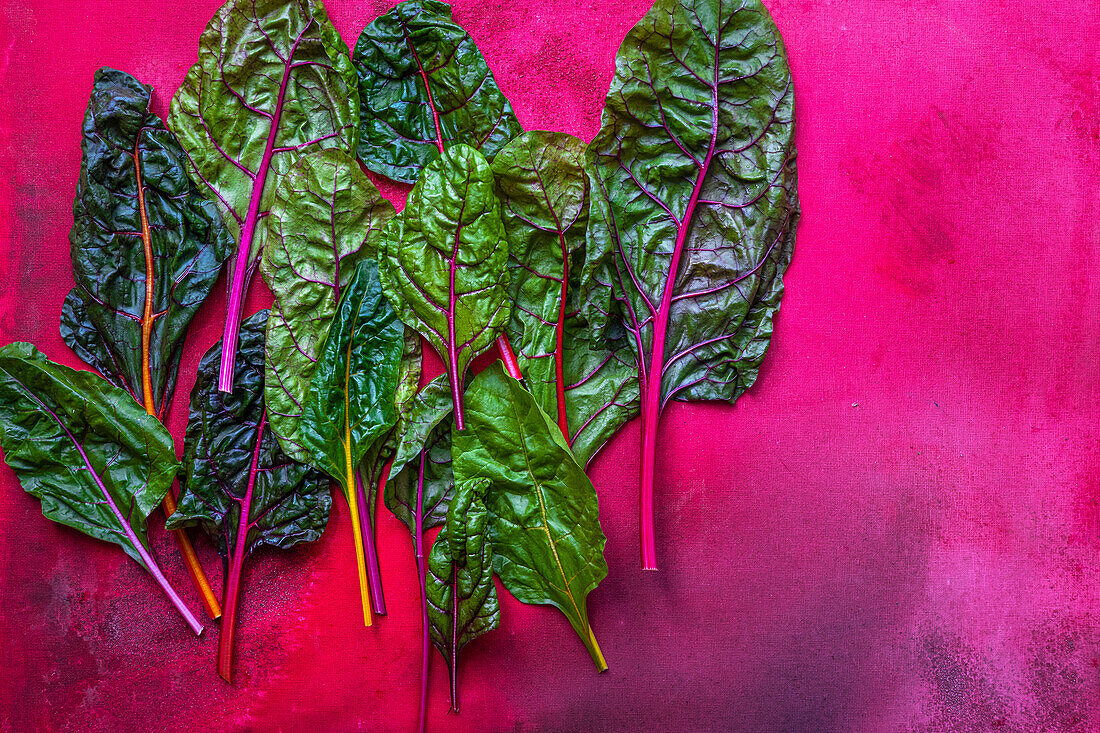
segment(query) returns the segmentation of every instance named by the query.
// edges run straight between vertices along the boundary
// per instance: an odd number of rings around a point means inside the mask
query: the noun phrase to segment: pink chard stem
[[[422,632],[420,696],[418,718],[418,733],[424,733],[426,721],[426,708],[430,659],[430,643],[428,609],[426,593],[426,568],[423,538],[423,494],[426,454],[423,450],[420,454],[414,527],[414,542],[421,602]]]
[[[357,469],[355,479],[355,488],[361,509],[359,513],[361,529],[363,539],[368,585],[370,593],[372,610],[375,614],[386,616],[386,609],[383,592],[375,535],[372,524],[370,506],[361,474]]]

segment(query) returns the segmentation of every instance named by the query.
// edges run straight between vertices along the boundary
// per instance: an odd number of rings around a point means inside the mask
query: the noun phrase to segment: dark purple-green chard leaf
[[[74,203],[74,223],[70,238],[75,286],[66,299],[62,310],[61,335],[74,351],[116,386],[125,389],[142,405],[162,419],[170,400],[187,326],[213,287],[232,241],[213,204],[204,198],[187,175],[187,159],[174,136],[149,109],[151,90],[126,73],[103,67],[97,71],[83,126],[81,173]]]
[[[717,0],[658,0],[622,43],[603,115],[603,127],[590,146],[588,160],[594,190],[587,254],[590,262],[603,262],[634,354],[642,391],[641,514],[643,568],[656,569],[653,517],[654,470],[659,416],[667,400],[734,400],[756,380],[782,294],[782,276],[791,257],[797,213],[792,83],[780,35],[759,0],[727,5]],[[585,314],[599,327],[608,303],[591,297]]]
[[[489,515],[483,499],[490,483],[487,478],[468,482],[457,488],[449,509],[444,528],[436,538],[429,555],[427,592],[432,641],[447,662],[450,673],[451,706],[454,712],[459,712],[457,677],[458,652],[466,645],[499,625],[500,614],[492,567],[493,551],[488,536]]]
[[[287,457],[269,426],[264,405],[264,335],[269,311],[255,313],[242,324],[233,393],[227,394],[216,388],[222,345],[211,347],[199,364],[197,380],[191,398],[178,510],[168,521],[168,527],[201,526],[214,541],[228,566],[225,583],[225,613],[219,638],[218,673],[231,682],[234,639],[243,561],[261,546],[287,549],[301,542],[317,541],[327,524],[331,500],[326,476]]]
[[[562,611],[580,637],[600,671],[608,668],[587,617],[586,598],[608,574],[603,552],[606,539],[600,527],[596,491],[568,447],[559,429],[518,381],[506,375],[497,362],[475,376],[466,395],[470,429],[453,434],[453,468],[456,484],[487,478],[493,483],[485,499],[491,518],[490,529],[494,568],[507,589],[522,603],[553,605]]]
[[[553,416],[583,466],[624,423],[637,414],[637,376],[633,364],[612,348],[626,345],[598,337],[577,312],[590,286],[584,275],[584,245],[588,214],[587,175],[583,167],[585,143],[565,133],[526,132],[507,144],[492,162],[510,254],[509,268],[512,274],[513,312],[507,331],[521,359],[520,368],[535,399],[547,414]]]
[[[398,181],[414,183],[428,163],[456,143],[467,144],[480,150],[490,160],[509,140],[523,131],[510,105],[498,87],[484,59],[470,35],[451,19],[451,6],[431,0],[407,0],[365,27],[356,45],[353,59],[358,75],[360,110],[359,156],[369,169]]]
[[[166,579],[149,548],[145,522],[171,487],[178,468],[171,436],[156,418],[147,414],[128,393],[90,372],[79,371],[51,362],[29,343],[14,343],[0,348],[0,446],[25,491],[41,500],[44,516],[95,538],[118,545],[149,572],[197,635],[203,628]]]
[[[262,273],[274,296],[266,339],[265,393],[270,429],[277,435],[286,453],[299,462],[309,460],[299,437],[299,424],[310,380],[342,292],[360,259],[378,257],[373,240],[383,225],[394,216],[394,208],[380,195],[352,157],[340,150],[320,150],[301,157],[282,177],[275,188],[271,215],[265,219],[266,243],[262,256]]]
[[[431,162],[410,192],[405,209],[383,230],[379,271],[386,297],[403,322],[423,335],[444,361],[452,393],[456,430],[463,430],[462,386],[471,359],[490,348],[509,320],[511,306],[508,294],[508,249],[490,167],[483,155],[467,145],[456,145]]]
[[[232,239],[211,202],[205,199],[188,176],[186,155],[175,138],[149,109],[151,89],[124,72],[102,67],[97,71],[83,125],[81,174],[78,180],[70,241],[75,285],[62,306],[60,332],[67,345],[113,384],[128,391],[147,412],[163,420],[171,401],[187,327],[213,287],[222,264],[231,249]],[[194,583],[213,619],[221,615],[220,607],[185,531],[173,533]],[[165,515],[171,515],[176,504],[170,491],[164,495]]]
[[[374,442],[388,431],[396,421],[395,400],[405,343],[404,328],[383,296],[376,265],[372,260],[363,259],[358,264],[340,299],[309,385],[303,415],[298,427],[302,446],[308,455],[310,464],[322,470],[339,483],[348,502],[351,513],[365,625],[372,625],[371,582],[368,576],[368,562],[375,563],[373,532],[364,530],[360,514],[368,509],[360,503],[366,492],[356,469]]]
[[[338,148],[354,154],[358,135],[358,91],[348,49],[330,22],[320,0],[230,0],[217,11],[200,38],[198,61],[189,71],[171,103],[169,122],[190,159],[190,174],[218,206],[229,229],[238,238],[229,287],[227,318],[223,338],[225,348],[219,374],[219,390],[231,392],[237,339],[244,297],[264,244],[265,228],[258,223],[284,202],[275,201],[275,182],[301,156],[315,149]]]

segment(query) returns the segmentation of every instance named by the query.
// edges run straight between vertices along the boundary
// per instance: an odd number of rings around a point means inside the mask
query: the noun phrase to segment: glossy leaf
[[[606,539],[600,526],[595,488],[567,446],[559,429],[518,381],[506,375],[497,363],[477,375],[467,392],[470,429],[453,434],[454,471],[457,484],[476,479],[489,479],[493,484],[485,499],[491,516],[490,538],[494,553],[494,568],[507,589],[522,603],[553,605],[563,612],[580,637],[601,672],[607,667],[588,620],[586,598],[608,574],[603,552]]]
[[[90,372],[79,371],[51,362],[29,343],[14,343],[0,348],[0,441],[9,467],[14,471],[25,491],[41,501],[44,516],[95,538],[117,545],[150,573],[197,635],[203,628],[170,585],[149,549],[146,525],[148,517],[169,490],[178,468],[170,434],[156,418],[147,414],[130,395]]]
[[[755,379],[772,331],[772,321],[782,295],[782,275],[791,257],[797,213],[791,77],[779,33],[759,0],[727,5],[716,0],[658,0],[622,43],[603,115],[603,126],[588,150],[595,195],[587,244],[589,261],[610,263],[604,272],[611,285],[633,349],[642,386],[642,555],[645,568],[656,568],[652,521],[653,471],[660,411],[668,400],[735,400]],[[599,327],[605,302],[593,297],[585,314]]]
[[[202,358],[191,398],[178,509],[168,520],[167,527],[201,526],[213,540],[230,567],[226,575],[225,610],[219,645],[219,672],[224,679],[231,680],[233,642],[243,561],[257,548],[265,546],[287,549],[301,542],[318,540],[327,523],[332,498],[325,475],[287,457],[269,426],[264,405],[264,345],[268,311],[262,310],[242,323],[233,394],[226,394],[216,388],[222,345],[217,343]]]
[[[341,294],[360,259],[376,257],[374,239],[384,223],[394,216],[394,208],[380,195],[352,157],[340,150],[323,150],[301,157],[279,181],[274,193],[272,214],[265,219],[266,243],[262,257],[262,273],[274,296],[266,339],[265,394],[270,425],[287,454],[299,461],[308,460],[297,429],[314,367]]]
[[[363,543],[372,541],[372,534],[364,533],[360,518],[360,497],[366,493],[358,483],[357,471],[360,462],[375,440],[384,435],[395,422],[395,396],[405,342],[404,328],[383,296],[375,262],[364,259],[358,265],[340,300],[310,383],[302,420],[299,426],[302,444],[312,464],[339,482],[349,505],[352,519],[365,623],[371,625],[369,584],[367,574],[367,549]]]
[[[321,3],[308,0],[230,0],[217,11],[200,38],[198,61],[189,71],[171,103],[169,122],[191,160],[190,175],[218,205],[225,221],[238,241],[232,269],[219,389],[232,392],[233,362],[244,297],[265,239],[265,228],[258,223],[280,205],[275,196],[276,181],[300,157],[316,149],[337,148],[353,153],[357,147],[358,94],[348,49],[330,22]]]
[[[359,156],[369,169],[395,180],[410,183],[416,181],[422,170],[444,150],[462,142],[477,148],[490,160],[511,138],[523,131],[510,105],[498,87],[487,64],[472,38],[451,19],[451,6],[431,0],[407,0],[365,27],[355,47],[354,61],[358,75],[360,107]]]
[[[458,488],[448,511],[445,526],[436,538],[429,555],[427,592],[432,641],[447,662],[450,673],[451,706],[455,713],[459,711],[457,679],[458,653],[466,645],[499,625],[500,614],[492,567],[493,553],[489,537],[489,515],[484,503],[484,496],[490,484],[487,479],[470,481]]]
[[[383,231],[379,269],[385,295],[403,322],[421,333],[443,359],[451,387],[457,429],[463,429],[462,384],[470,360],[490,347],[507,322],[510,314],[507,269],[508,248],[500,216],[500,207],[493,190],[493,175],[485,158],[473,148],[458,144],[429,165],[410,193],[405,210]]]
[[[527,132],[509,142],[492,163],[509,246],[514,306],[507,332],[521,359],[520,369],[533,396],[546,413],[554,417],[583,465],[628,420],[637,414],[637,373],[617,350],[626,344],[598,337],[579,313],[578,301],[582,301],[591,286],[584,276],[584,243],[588,214],[587,175],[583,167],[585,144],[577,138],[563,133]]]
[[[158,416],[163,417],[173,392],[186,328],[213,287],[221,265],[231,249],[231,238],[214,208],[187,176],[187,160],[175,137],[149,109],[151,89],[124,72],[102,67],[97,71],[82,130],[82,162],[73,209],[74,221],[70,239],[75,286],[65,299],[61,320],[61,336],[85,362]]]

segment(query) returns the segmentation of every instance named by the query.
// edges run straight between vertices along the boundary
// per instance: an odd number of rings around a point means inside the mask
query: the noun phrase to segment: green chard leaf
[[[489,515],[484,503],[484,496],[491,482],[487,478],[466,483],[458,488],[448,511],[444,528],[436,538],[429,555],[427,593],[432,641],[447,662],[450,674],[451,707],[454,712],[459,712],[457,677],[458,653],[464,646],[498,626],[500,617],[499,604],[493,577],[493,550],[488,537]]]
[[[186,328],[213,287],[232,242],[214,207],[188,178],[186,157],[175,137],[149,109],[151,89],[125,73],[104,67],[97,71],[83,125],[82,162],[73,209],[74,223],[70,238],[75,286],[64,301],[61,318],[61,337],[81,358],[157,416],[162,418],[173,395]]]
[[[583,167],[585,143],[565,133],[526,132],[506,145],[492,163],[508,241],[514,306],[508,332],[520,360],[520,368],[530,391],[547,415],[556,416],[558,425],[583,466],[624,423],[638,414],[637,374],[632,362],[619,351],[626,343],[599,338],[579,313],[579,305],[592,285],[584,277],[584,245],[588,214],[587,175]]]
[[[347,46],[336,32],[319,0],[230,0],[217,11],[200,38],[198,61],[188,72],[170,107],[169,124],[189,156],[191,177],[217,205],[238,243],[230,280],[223,358],[219,374],[219,389],[231,393],[237,338],[245,295],[269,230],[259,221],[297,200],[276,199],[276,181],[302,156],[314,150],[336,148],[355,153],[358,136],[358,92]]]
[[[608,668],[588,620],[586,599],[609,572],[603,554],[606,539],[599,524],[597,497],[593,485],[569,449],[559,429],[518,381],[506,375],[499,364],[493,364],[474,378],[467,393],[470,429],[453,434],[455,484],[486,478],[493,483],[485,499],[491,518],[490,529],[494,568],[507,589],[522,603],[552,605],[561,610],[582,640],[600,671]]]
[[[422,334],[444,361],[451,389],[457,430],[465,426],[462,405],[463,380],[471,359],[489,349],[509,319],[511,306],[508,294],[508,248],[500,216],[500,206],[493,189],[493,176],[485,157],[469,146],[457,145],[430,163],[410,193],[405,210],[383,230],[379,271],[386,297],[402,321]]]
[[[384,436],[396,420],[395,399],[406,342],[404,328],[383,296],[376,266],[371,259],[360,260],[339,302],[311,380],[299,429],[302,446],[308,455],[310,464],[322,470],[339,483],[349,504],[353,527],[365,624],[371,626],[371,582],[368,578],[368,567],[375,564],[373,532],[365,531],[361,513],[367,510],[366,491],[358,474],[359,464],[376,440]]]
[[[277,183],[271,216],[265,218],[266,244],[262,257],[262,273],[274,296],[266,339],[265,394],[270,426],[288,455],[301,462],[309,459],[302,447],[299,426],[310,380],[342,292],[362,258],[377,258],[375,239],[382,226],[395,215],[392,205],[383,199],[352,157],[340,150],[320,150],[301,157]]]
[[[642,562],[648,570],[656,567],[653,521],[653,479],[659,416],[667,400],[734,400],[753,383],[772,333],[772,322],[782,296],[782,276],[791,258],[797,213],[792,84],[782,39],[759,0],[733,5],[711,0],[659,0],[623,41],[603,114],[603,127],[589,147],[588,158],[594,193],[587,245],[588,269],[610,285],[634,355],[642,391]],[[584,314],[601,329],[610,310],[606,297],[592,297]]]
[[[227,394],[217,389],[217,376],[222,347],[220,343],[209,349],[199,364],[197,381],[191,395],[190,412],[185,444],[184,469],[177,511],[167,520],[167,527],[201,526],[213,540],[227,563],[224,617],[219,640],[218,674],[231,681],[233,643],[244,560],[262,545],[286,550],[301,542],[318,540],[327,524],[331,500],[326,476],[286,456],[270,428],[264,402],[264,337],[269,311],[255,313],[242,324],[233,393]]]
[[[451,6],[432,0],[407,0],[365,27],[355,47],[354,62],[358,75],[360,110],[359,156],[369,169],[398,181],[413,183],[430,161],[455,144],[469,144],[490,160],[510,139],[523,131],[508,100],[503,96],[474,40],[451,19]]]
[[[197,635],[203,628],[166,579],[149,548],[146,521],[167,492],[179,469],[171,437],[162,424],[135,402],[132,396],[90,372],[78,371],[52,362],[28,343],[14,343],[0,348],[0,442],[7,462],[26,492],[40,499],[45,517],[98,539],[115,544],[148,571]]]

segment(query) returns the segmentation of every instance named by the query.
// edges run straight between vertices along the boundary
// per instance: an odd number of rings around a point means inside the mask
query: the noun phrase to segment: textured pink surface
[[[611,575],[590,598],[591,615],[611,669],[599,676],[561,615],[504,600],[502,628],[472,646],[462,668],[463,713],[447,715],[445,666],[435,657],[429,705],[432,731],[1100,731],[1100,407],[1100,44],[1097,0],[1036,2],[770,1],[787,43],[796,84],[800,190],[804,212],[773,346],[757,386],[736,405],[673,405],[665,415],[658,478],[660,574],[643,574],[636,559],[637,426],[627,427],[594,464]],[[247,572],[234,687],[215,674],[216,626],[196,640],[146,575],[119,551],[47,522],[6,466],[0,468],[0,730],[410,730],[416,713],[418,618],[410,539],[388,512],[378,519],[388,616],[369,631],[361,627],[347,511],[339,501],[325,539],[307,549],[258,555]],[[156,86],[161,113],[194,58],[199,34],[219,2],[6,1],[0,10],[0,342],[31,339],[55,360],[79,364],[57,336],[58,313],[71,282],[67,237],[80,158],[79,128],[95,68],[110,64]],[[593,137],[617,46],[648,0],[459,2],[454,15],[475,37],[524,125]],[[192,333],[170,426],[181,436],[197,357],[219,337],[225,298],[220,289]],[[348,41],[388,3],[329,0],[329,10]],[[198,605],[169,539],[157,532],[156,545],[171,578],[197,610]],[[201,549],[220,585],[217,561],[204,544]],[[247,311],[269,302],[257,287]]]

